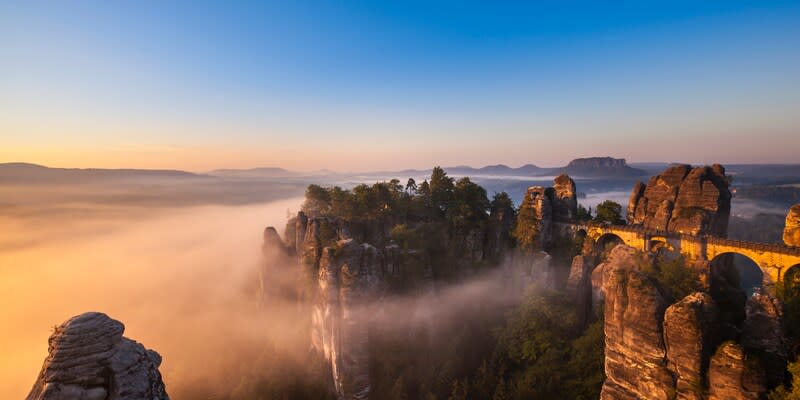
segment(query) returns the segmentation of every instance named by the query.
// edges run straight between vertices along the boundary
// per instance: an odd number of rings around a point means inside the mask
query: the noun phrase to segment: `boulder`
[[[123,337],[124,325],[102,313],[90,312],[72,318],[55,328],[49,340],[49,352],[41,371],[31,391],[25,400],[169,400],[158,368],[162,362],[159,354],[130,339]]]

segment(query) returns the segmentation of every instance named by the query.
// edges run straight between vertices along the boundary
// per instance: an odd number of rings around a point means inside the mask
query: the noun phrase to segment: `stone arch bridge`
[[[765,284],[773,284],[784,281],[788,271],[794,267],[800,268],[800,247],[793,247],[780,244],[761,243],[727,239],[708,235],[693,235],[647,229],[639,225],[632,226],[595,224],[558,224],[575,234],[582,231],[597,243],[602,243],[609,238],[616,237],[627,245],[642,251],[647,252],[662,248],[680,252],[689,260],[700,260],[709,262],[719,255],[728,254],[739,254],[747,257],[756,263],[763,273]]]

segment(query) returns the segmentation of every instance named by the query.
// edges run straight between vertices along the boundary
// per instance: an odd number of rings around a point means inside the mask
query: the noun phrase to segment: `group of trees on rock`
[[[329,216],[341,218],[348,221],[361,221],[382,218],[390,218],[399,223],[422,221],[445,221],[456,227],[473,226],[484,222],[492,205],[484,188],[474,183],[467,176],[457,180],[448,176],[442,168],[437,167],[432,170],[430,180],[425,180],[419,185],[411,178],[404,187],[397,178],[387,182],[379,182],[371,185],[363,184],[358,185],[349,190],[337,186],[329,187],[311,185],[307,188],[303,210],[308,216]],[[506,194],[503,199],[509,199]]]

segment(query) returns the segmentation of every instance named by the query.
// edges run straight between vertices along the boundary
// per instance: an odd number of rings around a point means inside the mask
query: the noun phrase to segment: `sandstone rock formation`
[[[703,399],[706,392],[708,399],[761,399],[769,388],[781,383],[786,365],[786,343],[783,334],[780,303],[770,295],[755,292],[747,301],[747,318],[738,326],[724,323],[719,307],[709,294],[696,291],[668,307],[667,298],[663,297],[658,283],[639,270],[643,266],[649,267],[650,258],[623,244],[612,249],[607,261],[599,265],[592,274],[592,284],[597,296],[605,299],[606,377],[601,394],[602,399]],[[716,345],[723,337],[734,338],[715,349]],[[705,381],[710,385],[706,391]]]
[[[700,292],[695,292],[667,308],[663,322],[664,337],[667,353],[668,368],[676,377],[676,399],[702,400],[704,376],[707,369],[709,360],[713,352],[717,327],[718,310],[710,295]]]
[[[162,359],[157,353],[130,339],[123,337],[124,325],[102,313],[90,312],[72,318],[56,328],[49,340],[49,354],[33,387],[26,400],[167,400],[168,397],[158,369]]]
[[[642,224],[647,228],[695,235],[702,234],[710,234],[726,237],[730,210],[731,195],[723,166],[716,164],[710,167],[706,166],[693,168],[688,165],[678,165],[670,167],[660,174],[651,178],[646,186],[638,181],[632,190],[629,202],[627,219],[630,224]]]
[[[783,235],[783,240],[786,245],[791,246],[800,246],[800,204],[795,204],[790,209],[787,215]]]
[[[741,338],[741,343],[745,350],[752,354],[758,355],[763,362],[765,371],[765,382],[768,387],[774,387],[782,383],[786,367],[787,351],[787,342],[783,325],[783,306],[778,299],[766,293],[756,292],[748,298],[745,309],[746,317],[742,325]]]
[[[563,174],[554,179],[554,187],[533,186],[528,188],[521,204],[517,221],[518,227],[522,225],[532,238],[521,240],[523,242],[533,243],[533,248],[527,249],[533,251],[549,251],[555,235],[555,222],[573,222],[577,212],[577,194],[574,181],[567,175]],[[518,228],[517,233],[522,232]]]
[[[669,399],[674,390],[673,377],[667,367],[666,351],[661,323],[667,304],[656,285],[638,269],[639,263],[627,246],[617,246],[611,253],[609,260],[602,267],[602,290],[605,300],[605,363],[606,379],[602,388],[601,399],[615,400],[636,399]]]
[[[515,217],[515,210],[508,205],[495,205],[490,211],[488,231],[486,235],[486,244],[484,254],[487,259],[498,261],[503,257],[505,251],[509,246],[511,229],[513,225]]]
[[[754,399],[761,399],[766,391],[764,384],[763,371],[760,365],[756,360],[748,359],[741,345],[731,342],[726,342],[721,345],[711,359],[708,375],[709,386],[708,395],[708,400]]]
[[[383,292],[383,256],[376,248],[368,244],[360,244],[351,239],[338,241],[336,248],[327,247],[323,250],[319,271],[319,293],[313,318],[315,331],[313,343],[331,362],[335,388],[340,397],[347,399],[368,399],[370,390],[369,369],[369,334],[371,311],[367,306]]]
[[[553,189],[540,186],[534,186],[528,188],[520,206],[520,214],[517,223],[531,226],[530,232],[536,236],[533,241],[537,250],[544,250],[549,248],[553,238],[553,223],[552,212],[553,206],[552,202],[553,194]]]
[[[562,174],[555,178],[553,187],[554,191],[553,196],[553,218],[558,221],[567,222],[573,221],[577,214],[577,194],[575,182],[566,174]]]

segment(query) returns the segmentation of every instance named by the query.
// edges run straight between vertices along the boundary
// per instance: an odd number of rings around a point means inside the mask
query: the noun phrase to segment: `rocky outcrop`
[[[35,383],[26,400],[168,400],[168,396],[158,368],[162,359],[157,353],[130,339],[123,337],[124,325],[102,313],[90,312],[72,318],[56,328],[49,340],[49,354]]]
[[[711,359],[708,375],[709,388],[708,393],[708,400],[757,399],[762,399],[766,391],[762,367],[758,361],[746,355],[742,346],[733,342],[726,342],[719,347]]]
[[[335,247],[323,248],[318,277],[319,291],[313,318],[315,331],[313,345],[331,361],[334,383],[338,395],[345,399],[368,399],[370,390],[369,369],[369,333],[372,310],[367,306],[383,292],[383,256],[376,248],[367,244],[360,244],[351,239],[338,241]]]
[[[659,175],[652,177],[646,185],[638,181],[632,191],[629,201],[627,218],[629,223],[643,225],[647,228],[695,235],[702,234],[710,234],[726,237],[730,210],[731,195],[724,168],[716,164],[710,167],[706,166],[693,168],[688,165],[678,165],[670,167]]]
[[[673,376],[667,368],[666,351],[661,321],[668,304],[655,284],[643,273],[638,270],[641,261],[636,259],[628,246],[617,246],[611,253],[607,262],[598,267],[602,272],[601,291],[605,299],[605,365],[606,379],[602,388],[601,399],[615,400],[634,399],[669,399],[674,391]]]
[[[493,205],[490,211],[488,230],[486,236],[486,244],[484,254],[487,260],[500,261],[506,251],[509,247],[511,236],[511,229],[514,223],[515,217],[515,210],[508,204],[503,205]]]
[[[775,387],[783,382],[787,359],[787,342],[783,325],[783,306],[779,300],[767,293],[757,292],[748,298],[745,308],[746,317],[742,325],[741,340],[742,345],[748,353],[756,355],[763,361],[765,376],[765,382],[768,387]]]
[[[555,178],[553,187],[554,191],[553,196],[553,218],[557,221],[569,222],[574,220],[577,214],[577,194],[575,182],[567,174],[562,174]]]
[[[566,286],[567,293],[573,300],[576,306],[577,312],[577,317],[581,326],[585,326],[589,322],[589,318],[594,307],[592,292],[592,272],[597,263],[597,258],[594,240],[590,237],[584,237],[581,253],[573,258]]]
[[[786,245],[791,246],[800,246],[800,204],[795,204],[790,208],[785,221],[785,226],[783,234],[783,240]]]
[[[558,234],[555,223],[559,222],[564,223],[573,222],[577,213],[577,195],[574,181],[567,175],[563,174],[554,179],[554,187],[533,186],[528,188],[521,204],[517,220],[517,240],[523,250],[530,252],[549,251],[553,242],[554,236]],[[519,237],[521,233],[524,237]]]
[[[595,297],[605,300],[605,368],[606,376],[601,395],[601,399],[752,399],[763,398],[768,389],[781,383],[785,374],[787,348],[782,323],[782,306],[775,298],[767,294],[756,292],[747,300],[746,318],[738,325],[725,320],[721,306],[707,293],[695,292],[669,306],[658,284],[638,269],[644,267],[651,270],[650,257],[621,244],[611,251],[606,262],[599,265],[591,275]],[[716,348],[723,338],[733,339]]]
[[[676,378],[676,399],[702,400],[705,372],[707,369],[709,360],[713,352],[715,335],[717,329],[718,311],[717,307],[710,295],[700,292],[695,292],[667,308],[665,313],[663,326],[668,368]]]
[[[549,248],[553,238],[553,226],[552,209],[553,189],[540,186],[534,186],[528,188],[520,208],[518,224],[523,224],[530,227],[529,231],[536,236],[532,241],[535,248],[531,250],[545,250]]]

